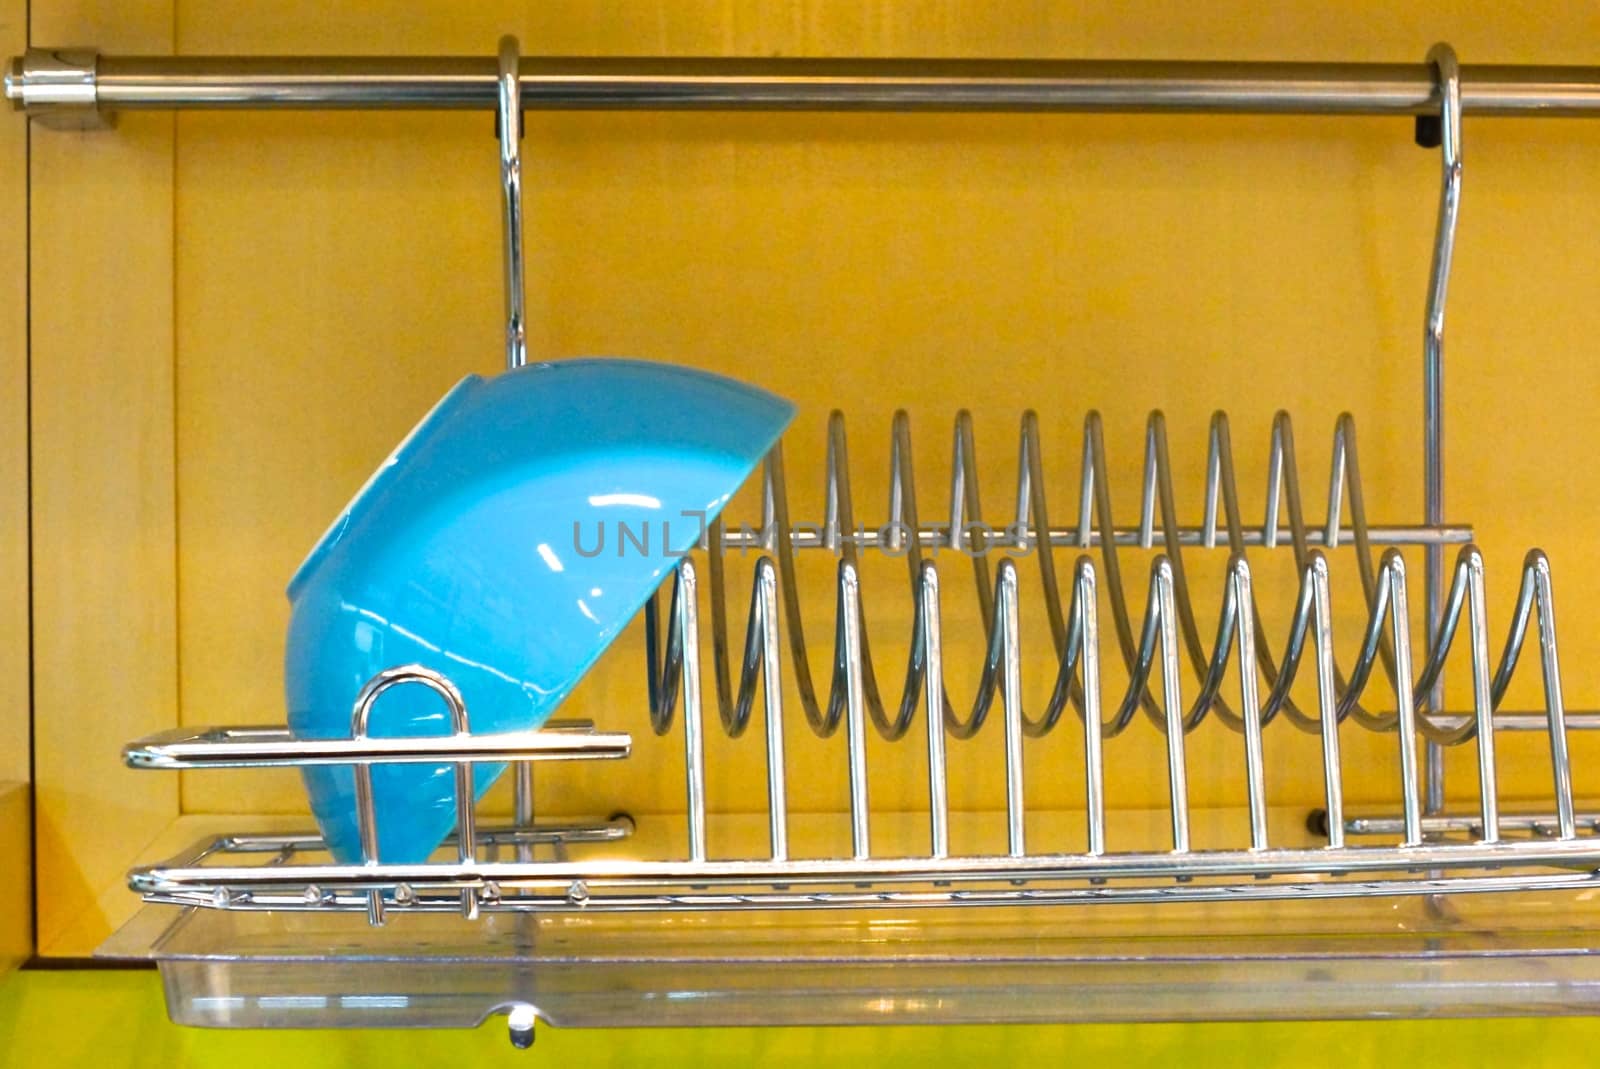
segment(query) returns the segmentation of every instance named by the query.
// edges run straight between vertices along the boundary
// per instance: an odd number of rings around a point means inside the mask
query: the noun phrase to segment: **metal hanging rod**
[[[1380,114],[1412,115],[1439,112],[1438,75],[1431,64],[1056,60],[527,57],[519,62],[522,104],[525,109],[873,110],[884,111],[1140,111]],[[92,51],[33,48],[11,61],[4,80],[6,98],[26,112],[140,109],[392,108],[397,109],[494,109],[499,101],[498,64],[494,57],[282,57],[102,56]],[[1460,68],[1461,111],[1481,115],[1600,115],[1600,67],[1473,65]]]

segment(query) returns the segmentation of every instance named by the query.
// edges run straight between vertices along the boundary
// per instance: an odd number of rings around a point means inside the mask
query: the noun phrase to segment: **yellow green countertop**
[[[151,971],[23,970],[0,979],[0,1067],[95,1066],[99,1069],[128,1066],[312,1069],[323,1066],[533,1065],[634,1066],[863,1066],[1012,1065],[1105,1065],[1125,1069],[1210,1065],[1289,1066],[1541,1066],[1589,1064],[1600,1045],[1600,1018],[1124,1025],[585,1030],[541,1028],[533,1050],[514,1051],[499,1020],[474,1031],[341,1032],[319,1031],[235,1032],[180,1028],[167,1022],[158,975]]]

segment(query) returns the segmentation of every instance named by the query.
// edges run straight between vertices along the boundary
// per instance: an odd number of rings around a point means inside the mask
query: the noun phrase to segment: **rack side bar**
[[[138,867],[129,872],[129,886],[143,894],[176,894],[199,887],[262,890],[313,885],[328,891],[361,890],[402,884],[451,889],[494,882],[533,890],[566,887],[580,880],[591,895],[645,887],[689,886],[696,888],[867,883],[974,882],[1021,879],[1190,879],[1292,875],[1357,876],[1372,873],[1493,868],[1528,865],[1594,870],[1600,866],[1600,841],[1588,836],[1569,840],[1504,840],[1494,843],[1423,843],[1377,846],[1107,854],[1033,854],[1009,856],[811,858],[783,860],[640,860],[617,858],[525,862],[507,861],[388,863],[357,865],[293,861],[274,865],[180,863]]]
[[[278,767],[343,764],[613,759],[627,758],[631,752],[631,735],[596,731],[586,725],[555,721],[543,730],[472,735],[384,738],[296,739],[287,728],[273,726],[176,729],[133,742],[124,748],[124,761],[129,767],[147,769]]]
[[[522,102],[526,109],[670,109],[755,110],[1232,112],[1265,113],[1417,114],[1438,110],[1436,80],[1428,64],[1053,60],[539,57],[521,60]],[[218,109],[493,109],[497,100],[497,63],[493,57],[120,57],[36,48],[12,60],[5,77],[5,95],[21,110]],[[1462,111],[1480,115],[1600,115],[1600,67],[1481,65],[1461,68]]]

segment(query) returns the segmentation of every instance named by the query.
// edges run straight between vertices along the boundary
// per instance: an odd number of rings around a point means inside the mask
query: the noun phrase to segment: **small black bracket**
[[[1330,828],[1327,810],[1322,808],[1315,808],[1308,812],[1305,824],[1307,831],[1316,836],[1324,838],[1328,836]]]
[[[1414,139],[1416,144],[1420,147],[1428,149],[1436,149],[1442,146],[1442,116],[1435,114],[1422,114],[1415,117]]]

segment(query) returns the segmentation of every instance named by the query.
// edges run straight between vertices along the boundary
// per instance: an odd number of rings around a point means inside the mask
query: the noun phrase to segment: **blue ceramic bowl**
[[[287,643],[286,684],[289,726],[299,738],[349,738],[354,698],[369,679],[384,668],[417,662],[449,677],[461,691],[474,732],[525,730],[541,726],[762,459],[794,415],[791,403],[720,376],[664,364],[619,360],[576,360],[532,365],[488,378],[469,376],[448,393],[384,462],[312,551],[287,588],[292,607]],[[456,826],[452,767],[447,765],[373,765],[373,790],[380,860],[397,863],[424,861]],[[361,861],[351,765],[303,769],[314,814],[336,859]],[[448,735],[448,713],[440,698],[422,686],[404,686],[387,691],[374,706],[368,731],[375,737]],[[504,766],[477,766],[474,787],[480,797]]]

